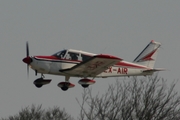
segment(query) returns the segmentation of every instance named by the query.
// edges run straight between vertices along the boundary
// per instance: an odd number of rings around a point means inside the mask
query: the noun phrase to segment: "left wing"
[[[73,76],[86,77],[94,77],[101,73],[107,69],[111,66],[114,65],[120,61],[122,61],[122,59],[114,56],[109,55],[105,55],[101,54],[100,55],[96,55],[89,59],[73,67],[68,69],[61,70],[59,71]]]

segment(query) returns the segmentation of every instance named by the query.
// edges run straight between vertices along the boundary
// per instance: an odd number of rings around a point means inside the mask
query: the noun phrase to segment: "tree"
[[[174,89],[177,82],[173,82],[169,87],[165,80],[156,76],[152,76],[145,78],[145,77],[140,79],[136,77],[133,77],[132,80],[123,81],[119,80],[116,80],[115,84],[110,84],[108,90],[103,94],[98,94],[94,96],[92,94],[92,89],[89,88],[84,90],[82,94],[82,102],[76,99],[80,107],[80,114],[78,117],[79,120],[180,120],[180,97]],[[42,109],[42,105],[37,106],[33,105],[31,107],[27,107],[22,109],[19,113],[13,116],[7,118],[3,118],[0,120],[74,120],[64,109],[62,110],[58,107],[50,108],[46,110]]]
[[[13,116],[9,116],[8,118],[3,118],[0,120],[73,120],[73,119],[70,115],[65,112],[65,109],[61,110],[60,109],[59,107],[50,108],[46,110],[42,109],[42,105],[37,106],[33,105],[31,107],[27,107],[20,110],[22,111],[19,111],[19,113]]]
[[[90,89],[84,89],[84,91],[82,95],[83,100],[81,103],[77,98],[77,101],[81,108],[80,115],[78,119],[81,120],[180,120],[180,97],[177,92],[174,91],[175,86],[176,82],[174,82],[168,87],[165,80],[155,75],[156,76],[151,76],[146,78],[138,79],[136,78],[138,77],[133,77],[132,80],[128,81],[123,81],[117,80],[115,84],[113,85],[109,85],[109,87],[105,94],[99,95],[98,93],[96,96],[92,96],[92,90]]]

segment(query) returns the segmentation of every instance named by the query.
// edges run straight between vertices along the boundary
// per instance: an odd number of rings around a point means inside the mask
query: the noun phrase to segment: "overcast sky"
[[[64,81],[64,77],[60,76],[45,75],[46,78],[53,78],[51,84],[44,86],[40,89],[36,88],[33,84],[33,81],[39,77],[34,75],[34,71],[30,69],[29,79],[27,78],[26,67],[22,60],[26,55],[25,46],[25,42],[29,40],[30,50],[30,55],[50,55],[65,48],[71,48],[99,54],[100,53],[112,54],[131,62],[144,48],[151,40],[154,40],[162,43],[162,46],[159,52],[155,67],[168,69],[168,71],[160,72],[158,76],[165,78],[169,83],[180,78],[180,64],[179,66],[180,58],[180,1],[178,0],[124,0],[37,0],[0,0],[0,48],[0,74],[1,78],[0,83],[0,117],[5,117],[16,114],[22,108],[32,104],[42,104],[44,109],[55,106],[66,109],[66,111],[76,118],[78,115],[80,108],[75,98],[81,100],[82,88],[78,83],[79,78],[72,78],[69,80],[77,86],[74,87],[65,92],[56,86],[58,83]],[[92,85],[93,93],[103,93],[104,90],[107,90],[108,84],[115,82],[115,78],[107,78],[105,79],[96,79],[96,84]],[[180,92],[180,82],[178,82],[176,89]],[[119,79],[124,81],[124,78]]]

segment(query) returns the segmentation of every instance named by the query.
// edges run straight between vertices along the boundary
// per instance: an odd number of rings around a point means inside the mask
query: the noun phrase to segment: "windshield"
[[[55,56],[62,59],[62,57],[63,59],[66,53],[66,50],[62,50],[64,51],[60,51],[52,55]]]

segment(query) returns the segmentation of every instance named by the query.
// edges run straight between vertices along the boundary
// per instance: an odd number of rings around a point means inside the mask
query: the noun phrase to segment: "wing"
[[[122,59],[114,56],[109,55],[105,55],[102,54],[94,56],[86,61],[83,62],[73,67],[68,69],[61,70],[59,71],[73,76],[86,77],[94,77],[101,73],[107,69],[111,66],[119,62],[120,61],[122,61]]]

